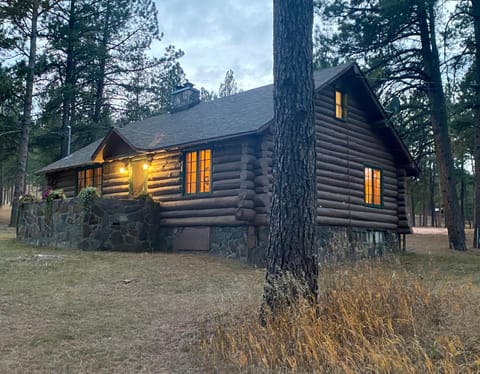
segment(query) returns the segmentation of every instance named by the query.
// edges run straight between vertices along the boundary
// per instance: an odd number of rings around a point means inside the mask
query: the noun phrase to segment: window
[[[366,204],[377,206],[382,206],[382,190],[381,181],[382,175],[381,169],[372,167],[365,166],[364,171],[364,200]]]
[[[211,191],[211,149],[205,149],[196,151],[188,152],[185,155],[185,194],[205,193]]]
[[[102,181],[102,166],[93,167],[77,170],[77,194],[85,187],[95,187],[101,191]]]
[[[346,120],[347,118],[347,95],[344,93],[340,91],[336,90],[335,93],[335,116],[336,118]]]

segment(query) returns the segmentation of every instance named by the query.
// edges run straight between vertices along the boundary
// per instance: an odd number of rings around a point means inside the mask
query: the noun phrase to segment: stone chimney
[[[171,99],[171,106],[170,113],[173,113],[188,109],[200,103],[200,91],[194,88],[192,83],[187,81],[183,86],[177,86],[176,90],[172,92]]]

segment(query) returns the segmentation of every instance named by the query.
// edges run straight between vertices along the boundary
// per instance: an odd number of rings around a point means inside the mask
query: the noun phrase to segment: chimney
[[[200,103],[200,91],[194,88],[192,83],[187,81],[183,86],[177,86],[175,91],[172,92],[171,99],[171,106],[170,113],[173,113],[188,109]]]

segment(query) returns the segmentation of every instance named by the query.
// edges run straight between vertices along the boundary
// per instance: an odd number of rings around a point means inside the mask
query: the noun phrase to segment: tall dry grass
[[[233,369],[248,372],[291,372],[360,373],[480,373],[480,343],[477,326],[480,321],[477,314],[477,325],[470,331],[455,331],[456,324],[450,320],[468,305],[469,300],[468,290],[434,290],[419,277],[383,262],[377,262],[325,268],[321,272],[321,293],[318,306],[311,306],[303,301],[294,309],[287,309],[275,318],[268,316],[265,328],[260,325],[258,315],[258,305],[249,305],[240,313],[216,319],[205,330],[201,349],[211,370],[223,371]]]

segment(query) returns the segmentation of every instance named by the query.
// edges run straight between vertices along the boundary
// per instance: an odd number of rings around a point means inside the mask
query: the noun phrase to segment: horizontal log
[[[220,172],[215,169],[213,173],[213,182],[222,180],[235,179],[240,177],[240,169],[230,171],[226,171]]]
[[[235,179],[226,180],[218,181],[214,181],[213,184],[213,190],[231,189],[235,188],[246,189],[254,189],[256,184],[252,181],[246,181],[242,180],[239,178]]]
[[[253,200],[250,200],[240,199],[237,206],[240,208],[244,208],[253,209],[255,208],[255,204]]]
[[[335,218],[323,216],[317,216],[317,223],[323,225],[341,226],[352,227],[363,227],[367,228],[376,229],[397,230],[397,224],[388,223],[362,220],[351,220],[344,218]]]
[[[161,205],[162,210],[187,209],[197,209],[220,208],[237,207],[239,199],[239,196],[228,196],[224,197],[212,197],[192,199],[178,200],[180,201],[163,202]]]
[[[395,213],[390,214],[386,214],[367,212],[361,212],[354,210],[339,209],[327,208],[317,208],[317,217],[346,218],[356,220],[363,220],[371,222],[378,222],[396,224],[398,223],[398,219]]]
[[[181,185],[170,185],[172,186],[152,187],[148,186],[148,192],[152,194],[160,197],[162,195],[176,193],[183,190]]]
[[[270,175],[260,175],[255,177],[254,181],[256,186],[268,186],[272,183],[273,179],[273,177],[270,173]]]
[[[180,166],[178,169],[174,170],[169,170],[163,171],[158,169],[150,168],[148,175],[149,179],[156,180],[180,177],[182,176],[182,172]]]
[[[159,219],[170,218],[174,218],[207,217],[215,217],[234,216],[237,212],[238,208],[213,208],[211,209],[205,209],[183,210],[176,210],[166,211],[162,210],[159,215]]]
[[[236,152],[231,152],[233,153],[227,153],[220,155],[217,153],[214,154],[212,158],[213,164],[215,166],[217,166],[221,164],[236,163],[241,161],[241,154]]]
[[[236,215],[235,215],[238,220],[245,221],[252,221],[255,219],[256,213],[254,209],[238,208],[240,209],[237,209]]]
[[[363,196],[357,197],[359,196],[351,196],[353,195],[348,196],[343,194],[335,193],[324,191],[317,191],[317,198],[319,205],[322,200],[326,202],[331,201],[343,202],[348,203],[359,205],[365,205]],[[393,203],[396,207],[397,199],[387,196],[383,196],[384,204]]]
[[[269,218],[268,214],[259,214],[257,213],[255,217],[254,224],[256,225],[263,226],[267,226],[269,223]]]
[[[268,194],[256,194],[254,200],[256,206],[263,207],[269,207],[271,203],[271,194],[267,193]]]
[[[172,186],[181,186],[182,184],[182,179],[180,178],[169,178],[171,179],[155,180],[148,180],[148,187],[149,189],[153,189],[161,187]]]
[[[235,216],[224,216],[220,217],[200,217],[178,218],[169,218],[159,219],[158,223],[163,226],[208,226],[212,225],[227,226],[239,226],[247,224],[247,221],[241,221],[237,220]]]
[[[228,172],[231,171],[240,171],[242,166],[241,161],[233,161],[235,162],[230,162],[219,164],[215,164],[214,167],[214,173]]]

